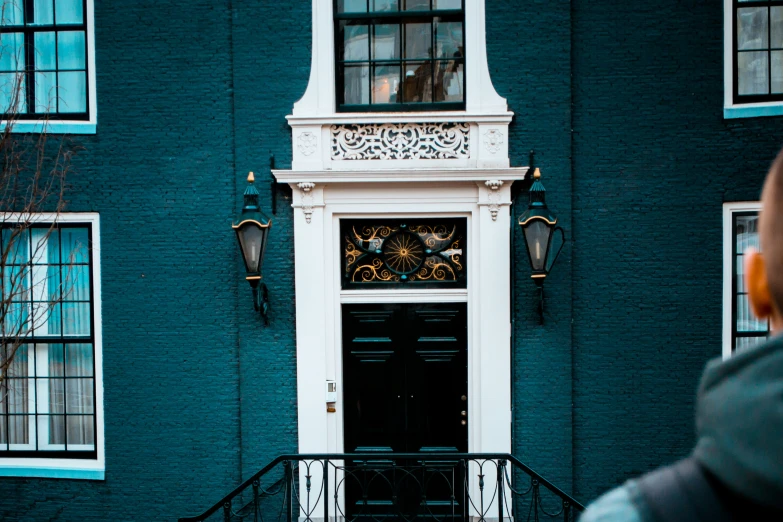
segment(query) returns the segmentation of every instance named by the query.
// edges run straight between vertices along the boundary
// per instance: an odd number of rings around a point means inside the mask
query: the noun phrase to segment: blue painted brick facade
[[[304,91],[310,68],[310,2],[214,1],[96,2],[98,134],[77,138],[87,149],[77,158],[68,211],[100,211],[102,243],[106,480],[0,479],[0,520],[168,520],[198,512],[278,454],[297,449],[292,216],[288,191],[281,188],[264,270],[271,296],[271,325],[265,329],[254,311],[229,223],[240,205],[247,170],[264,182],[271,152],[280,168],[290,167],[290,132],[284,117]],[[722,202],[756,199],[768,164],[780,145],[781,118],[723,120],[722,8],[693,0],[619,4],[605,0],[487,0],[488,57],[494,85],[516,114],[509,136],[512,165],[527,165],[527,151],[535,148],[550,203],[567,231],[568,242],[546,286],[546,325],[538,326],[535,295],[519,230],[513,230],[518,262],[514,272],[514,451],[521,459],[584,502],[629,477],[686,454],[693,443],[693,396],[704,361],[721,353]],[[260,182],[262,207],[271,208],[271,196]],[[515,213],[527,204],[522,192]]]

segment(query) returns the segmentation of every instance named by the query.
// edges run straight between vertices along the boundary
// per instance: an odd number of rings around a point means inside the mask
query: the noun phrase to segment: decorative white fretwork
[[[305,156],[310,156],[316,151],[317,147],[317,139],[316,135],[310,132],[302,132],[298,137],[298,148],[301,153]]]
[[[314,204],[314,198],[311,190],[315,188],[315,183],[309,182],[302,182],[297,185],[302,192],[303,192],[301,205],[307,224],[311,223]]]
[[[500,204],[500,195],[497,190],[503,185],[503,180],[487,180],[485,183],[486,186],[492,190],[488,193],[489,207],[493,222],[495,220],[496,222]]]
[[[500,130],[496,129],[488,129],[484,134],[484,144],[487,151],[492,154],[496,154],[501,148],[501,147],[504,142],[503,134]]]
[[[351,124],[331,126],[331,156],[333,160],[392,160],[425,159],[464,159],[469,157],[469,123],[419,123]]]

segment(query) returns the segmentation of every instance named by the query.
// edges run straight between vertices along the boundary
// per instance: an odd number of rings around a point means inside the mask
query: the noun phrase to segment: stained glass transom
[[[342,220],[341,225],[343,260],[343,288],[362,288],[395,285],[466,287],[467,282],[466,271],[466,219],[421,219],[396,221],[386,220]]]

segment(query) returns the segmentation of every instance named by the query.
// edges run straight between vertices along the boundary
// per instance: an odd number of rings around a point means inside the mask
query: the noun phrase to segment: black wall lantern
[[[539,289],[539,305],[540,321],[543,325],[544,315],[544,301],[543,284],[565,243],[565,238],[563,229],[557,225],[557,217],[548,210],[545,199],[545,189],[540,180],[541,174],[537,167],[533,175],[534,181],[529,192],[529,207],[520,217],[518,222],[522,228],[532,270],[532,277]],[[552,245],[555,232],[560,232],[562,242],[552,256]]]
[[[268,324],[267,314],[268,310],[268,293],[266,285],[262,281],[261,270],[270,227],[272,221],[259,209],[259,193],[254,184],[254,174],[250,172],[247,179],[249,184],[244,193],[244,205],[240,214],[231,227],[235,230],[247,272],[246,279],[249,283],[253,292],[254,308],[261,313],[266,324]]]

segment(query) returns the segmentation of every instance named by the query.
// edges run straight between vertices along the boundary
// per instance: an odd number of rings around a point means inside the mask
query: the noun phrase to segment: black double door
[[[461,478],[453,462],[432,463],[426,454],[434,452],[467,452],[467,306],[462,303],[449,304],[367,304],[343,306],[343,390],[345,451],[352,453],[397,452],[422,454],[421,459],[403,463],[410,471],[403,472],[407,482],[398,474],[389,477],[389,462],[369,461],[360,464],[376,470],[383,478],[368,486],[364,478],[352,475],[346,479],[346,515],[394,515],[404,512],[408,515],[440,515],[455,509],[454,502],[460,499]]]

